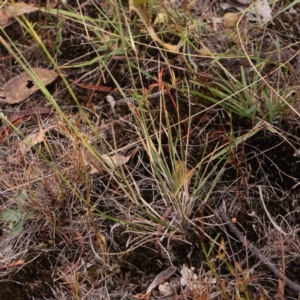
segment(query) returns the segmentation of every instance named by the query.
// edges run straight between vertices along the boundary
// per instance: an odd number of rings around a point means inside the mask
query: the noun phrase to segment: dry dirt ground
[[[174,265],[176,270],[166,282],[178,282],[184,264],[189,268],[191,285],[177,285],[169,295],[162,296],[156,286],[149,297],[155,299],[299,299],[300,289],[299,226],[300,134],[298,109],[299,89],[299,4],[294,5],[266,25],[244,18],[239,24],[243,47],[235,30],[213,20],[248,6],[228,1],[196,1],[192,3],[161,3],[153,9],[152,23],[162,10],[173,16],[163,25],[158,24],[153,27],[165,44],[177,45],[186,34],[189,41],[178,53],[165,51],[163,44],[155,43],[137,13],[129,10],[127,2],[118,3],[122,24],[114,19],[117,9],[109,2],[70,1],[65,5],[48,3],[57,13],[46,13],[42,10],[25,15],[63,74],[46,87],[63,113],[64,117],[55,109],[45,116],[33,114],[29,119],[22,117],[16,125],[20,132],[11,130],[0,139],[0,211],[0,299],[134,299],[134,295],[145,294],[156,275]],[[14,44],[32,68],[54,69],[54,65],[32,34],[19,22],[14,22],[2,29],[2,43],[0,47],[1,85],[24,71],[20,63],[5,46],[4,40],[11,48]],[[258,79],[252,64],[259,67],[259,72],[263,78],[251,92],[229,97],[238,101],[250,97],[265,114],[246,117],[235,102],[218,102]],[[23,110],[36,107],[54,107],[40,90],[21,102],[13,105],[0,100],[0,109],[4,116],[12,116]],[[126,161],[118,171],[109,171],[82,147],[82,141],[78,136],[84,137],[98,153],[119,153]],[[26,137],[43,129],[48,128],[42,141],[25,152],[20,151],[21,131]],[[283,104],[273,109],[264,101],[264,92],[276,98],[267,88],[268,84],[287,100],[294,110]],[[293,1],[278,1],[273,8],[273,16]],[[178,174],[177,187],[186,186],[179,191],[171,183],[176,169]],[[84,16],[86,21],[74,18],[71,12]],[[119,26],[123,28],[125,44],[121,40]],[[149,132],[149,141],[145,142],[143,132]],[[199,52],[204,48],[216,57]],[[59,9],[68,10],[70,14],[61,15]],[[275,117],[270,119],[270,111],[274,111]],[[21,231],[13,235],[17,225]],[[161,157],[158,164],[152,157]],[[96,167],[95,173],[91,175],[91,167]],[[184,179],[192,171],[189,181]],[[94,24],[105,24],[97,29]],[[244,84],[239,87],[234,80]]]

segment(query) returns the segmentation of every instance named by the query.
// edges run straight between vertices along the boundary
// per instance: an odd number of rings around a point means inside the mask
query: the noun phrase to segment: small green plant
[[[31,219],[35,217],[35,215],[32,211],[26,212],[24,209],[21,205],[17,205],[17,207],[4,210],[2,213],[2,218],[8,222],[9,222],[9,227],[12,231],[12,236],[16,236],[20,234],[23,228],[24,221]],[[25,199],[27,194],[23,191],[19,196],[19,197],[21,201]]]

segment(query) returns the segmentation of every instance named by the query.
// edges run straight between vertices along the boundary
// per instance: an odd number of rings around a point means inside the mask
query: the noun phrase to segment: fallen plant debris
[[[54,71],[46,69],[38,68],[34,68],[30,71],[33,73],[24,72],[10,79],[4,86],[0,92],[0,98],[3,98],[2,101],[10,104],[14,104],[22,102],[32,94],[39,90],[41,88],[34,81],[33,76],[39,79],[42,84],[46,86],[52,82],[58,77],[58,73]]]
[[[134,298],[139,299],[149,299],[150,296],[152,291],[157,287],[162,284],[170,277],[176,272],[177,268],[175,267],[169,267],[169,268],[159,273],[152,282],[148,288],[146,294],[139,294],[134,296]]]
[[[23,265],[25,262],[25,260],[19,260],[17,261],[5,264],[1,266],[0,265],[0,269],[5,269],[17,266]]]
[[[8,5],[3,8],[2,6],[0,9],[0,25],[4,28],[16,21],[15,17],[23,15],[29,13],[34,12],[39,10],[39,8],[29,4],[23,3],[25,2],[19,2],[15,3],[12,3]]]
[[[87,151],[84,151],[84,156],[85,164],[88,165],[92,165],[91,174],[101,173],[104,170],[106,165],[113,169],[113,168],[117,168],[122,166],[126,164],[129,160],[130,156],[126,157],[120,154],[113,155],[109,155],[107,154],[103,155],[102,154],[100,158],[94,156],[89,150],[85,150]]]
[[[258,258],[260,262],[264,264],[269,270],[281,280],[283,280],[287,286],[295,291],[295,292],[300,293],[300,285],[292,281],[288,278],[285,276],[284,278],[282,271],[279,270],[268,258],[263,256],[260,252],[243,234],[230,219],[223,207],[220,207],[217,211],[222,220],[239,241],[244,244],[246,248]]]
[[[28,151],[34,146],[39,143],[43,142],[45,139],[45,133],[50,130],[56,128],[55,126],[51,126],[43,129],[40,129],[40,131],[36,133],[33,133],[28,136],[24,140],[17,144],[17,147],[21,153],[24,153]]]
[[[0,70],[1,74],[0,113],[1,122],[0,133],[0,300],[11,300],[12,290],[15,300],[47,299],[52,300],[154,299],[165,300],[217,300],[298,299],[299,292],[300,206],[300,135],[299,24],[300,4],[296,1],[189,1],[152,1],[144,0],[122,1],[31,1],[14,3],[9,0],[0,4]]]
[[[41,107],[36,107],[34,108],[28,108],[20,111],[7,118],[7,122],[2,116],[3,123],[4,123],[0,128],[0,142],[2,141],[5,136],[7,136],[7,135],[12,128],[13,125],[14,127],[20,123],[33,116],[38,116],[42,118],[43,117],[47,116],[51,113],[52,109]]]

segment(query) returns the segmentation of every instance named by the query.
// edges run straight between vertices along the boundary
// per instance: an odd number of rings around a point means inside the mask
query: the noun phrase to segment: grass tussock
[[[0,299],[10,299],[13,290],[17,299],[296,299],[300,289],[298,277],[299,243],[298,217],[299,213],[299,70],[298,29],[294,25],[300,8],[298,2],[270,4],[271,14],[267,21],[256,4],[227,6],[213,1],[182,2],[178,1],[70,1],[59,3],[1,2],[2,24],[0,42],[3,95],[8,81],[25,71],[31,79],[14,87],[21,93],[34,86],[39,90],[13,104],[4,95],[0,102],[2,125],[0,129],[0,213]],[[57,79],[47,83],[35,73],[36,68],[55,71]],[[49,112],[42,114],[36,107],[50,108]]]

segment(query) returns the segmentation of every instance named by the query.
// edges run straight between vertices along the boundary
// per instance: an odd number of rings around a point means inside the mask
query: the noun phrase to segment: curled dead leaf
[[[119,167],[124,165],[129,161],[130,157],[130,156],[125,157],[125,156],[118,154],[111,156],[107,154],[108,155],[103,155],[102,158],[105,162],[107,164],[111,167]]]
[[[92,169],[91,170],[91,174],[95,174],[104,169],[104,164],[108,165],[108,167],[112,169],[120,167],[126,164],[129,160],[131,156],[126,156],[126,157],[120,154],[112,155],[106,154],[101,156],[101,159],[95,156],[91,151],[87,149],[83,152],[85,164],[87,165],[91,165]]]
[[[148,16],[148,11],[143,6],[139,6],[131,5],[130,8],[138,13],[140,17],[148,31],[148,32],[153,40],[164,47],[166,49],[170,51],[175,53],[179,53],[180,48],[182,47],[184,43],[183,39],[176,45],[169,44],[162,41],[157,35],[151,23],[151,19],[149,15]]]
[[[155,289],[158,286],[164,282],[171,276],[176,272],[177,268],[173,266],[159,273],[155,278],[148,288],[146,294],[150,294],[154,288]]]
[[[44,141],[45,135],[46,132],[51,129],[56,128],[56,126],[50,126],[50,127],[43,129],[36,133],[31,134],[24,139],[24,140],[19,143],[18,142],[18,147],[21,152],[23,153],[27,152],[35,145]]]
[[[137,299],[141,299],[148,300],[151,294],[151,293],[155,288],[163,283],[171,276],[176,272],[177,268],[173,266],[159,273],[155,278],[148,288],[146,294],[138,294],[134,296],[133,297]]]

